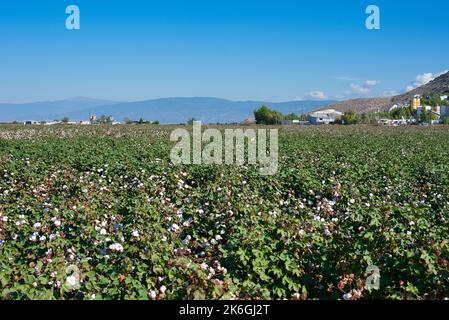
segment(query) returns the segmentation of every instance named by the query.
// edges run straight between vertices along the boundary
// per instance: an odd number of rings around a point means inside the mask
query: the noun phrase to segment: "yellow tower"
[[[412,105],[412,109],[416,111],[421,104],[420,96],[419,95],[415,95],[413,99]]]

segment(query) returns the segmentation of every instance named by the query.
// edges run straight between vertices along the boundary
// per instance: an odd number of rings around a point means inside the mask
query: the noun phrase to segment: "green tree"
[[[289,113],[291,114],[288,114],[284,116],[284,120],[300,120],[300,118],[301,116],[294,113]]]
[[[395,119],[400,119],[404,118],[407,119],[411,117],[411,111],[410,107],[400,107],[392,110],[391,110],[390,114],[390,118]]]
[[[282,121],[284,117],[281,113],[274,110],[272,110],[265,106],[261,106],[258,110],[254,111],[254,115],[256,120],[257,125],[258,124],[273,125],[282,123]]]
[[[342,120],[343,124],[348,125],[357,124],[359,121],[359,117],[357,113],[355,111],[351,110],[346,110],[348,111],[345,111],[342,117]]]
[[[449,125],[449,117],[444,117],[443,122],[443,124],[448,125]]]
[[[111,124],[114,120],[112,116],[108,115],[101,115],[98,119],[98,123],[103,124]]]
[[[433,120],[437,120],[437,115],[430,110],[425,110],[427,109],[423,108],[422,111],[420,118],[421,122],[425,123],[429,123]]]

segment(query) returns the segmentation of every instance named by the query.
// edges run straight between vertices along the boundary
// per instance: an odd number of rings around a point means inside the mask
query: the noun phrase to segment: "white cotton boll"
[[[157,295],[155,291],[153,290],[149,292],[149,297],[152,299],[156,299]]]
[[[164,285],[160,287],[160,291],[163,295],[164,294],[167,288],[166,289],[166,285],[165,287]]]
[[[120,243],[113,243],[115,244],[111,244],[109,247],[110,250],[119,252],[123,252],[124,248],[123,247]]]
[[[55,220],[54,223],[55,226],[57,227],[61,226],[61,221],[59,220]]]
[[[102,228],[100,231],[101,236],[102,235],[106,235],[107,233],[106,229]]]
[[[77,289],[79,286],[79,277],[78,277],[75,275],[71,275],[66,278],[66,285],[69,290]]]
[[[40,227],[43,225],[39,222],[36,223],[32,226],[36,229],[40,228]]]
[[[30,241],[35,242],[37,241],[38,233],[36,232],[34,232],[29,238]]]

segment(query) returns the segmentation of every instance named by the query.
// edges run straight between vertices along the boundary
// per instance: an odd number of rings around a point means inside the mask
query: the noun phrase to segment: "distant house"
[[[429,111],[434,115],[436,119],[430,121],[431,124],[439,124],[444,117],[446,115],[442,113],[442,110],[444,110],[444,112],[447,112],[447,107],[443,106],[444,107],[437,106],[433,108],[430,106],[427,106],[423,107],[419,107],[417,111],[417,116],[420,117],[422,116],[423,110]]]
[[[46,122],[45,125],[54,125],[62,123],[59,121],[48,121],[50,122]]]
[[[448,98],[448,96],[446,95],[442,96],[440,96],[440,100],[442,101],[446,101]]]
[[[326,110],[318,111],[310,114],[309,118],[309,122],[314,125],[324,124],[328,124],[333,123],[344,114],[340,112],[333,109],[328,109]]]
[[[22,123],[25,125],[36,125],[41,123],[39,121],[31,120],[27,120]]]

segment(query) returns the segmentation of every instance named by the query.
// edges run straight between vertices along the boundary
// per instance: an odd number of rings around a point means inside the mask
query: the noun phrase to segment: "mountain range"
[[[92,115],[110,115],[120,122],[125,119],[138,120],[142,118],[146,120],[159,121],[165,124],[183,123],[192,118],[200,120],[204,123],[236,123],[252,117],[254,111],[263,105],[276,110],[284,114],[294,113],[298,114],[309,113],[316,110],[333,109],[340,111],[353,110],[359,113],[381,111],[387,110],[395,104],[402,105],[410,103],[414,95],[433,94],[439,94],[443,95],[449,93],[449,71],[428,83],[403,94],[391,97],[356,99],[343,101],[301,100],[282,102],[250,101],[233,101],[224,99],[205,97],[167,98],[130,102],[122,102],[79,97],[64,100],[14,104],[0,104],[0,122],[7,122],[31,120],[40,121],[48,121],[67,117],[72,120],[87,120]]]
[[[19,104],[0,104],[0,122],[23,121],[27,120],[44,121],[60,119],[67,117],[71,120],[87,120],[93,114],[98,115],[110,115],[120,122],[126,118],[134,120],[144,119],[153,121],[157,120],[165,124],[183,123],[192,118],[200,120],[204,123],[231,123],[240,122],[253,116],[253,112],[261,106],[265,105],[285,114],[292,113],[303,114],[336,101],[329,101],[303,100],[284,102],[248,101],[233,101],[224,99],[204,97],[178,98],[167,98],[130,102],[120,102],[80,97],[57,101],[39,102]]]
[[[404,105],[409,104],[415,95],[423,95],[427,94],[446,95],[449,93],[449,72],[446,72],[428,83],[422,86],[416,88],[403,94],[390,97],[371,98],[361,99],[355,99],[337,102],[337,103],[328,105],[324,107],[321,107],[317,110],[330,109],[334,109],[343,112],[347,110],[353,110],[359,113],[364,113],[380,111],[386,111],[394,105]]]

